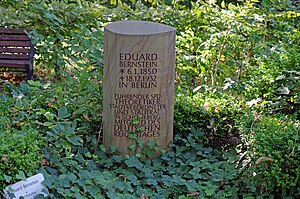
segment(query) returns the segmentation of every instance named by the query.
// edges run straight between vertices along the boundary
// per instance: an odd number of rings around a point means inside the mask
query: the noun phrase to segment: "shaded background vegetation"
[[[0,187],[2,188],[37,172],[42,172],[45,176],[50,198],[194,198],[299,198],[300,176],[299,164],[300,150],[299,138],[300,76],[300,64],[299,2],[286,0],[208,1],[115,1],[53,0],[23,1],[5,0],[0,3],[1,18],[0,23],[1,27],[19,28],[31,28],[30,35],[36,47],[35,68],[35,81],[17,86],[1,81],[0,128]],[[135,156],[121,157],[114,155],[114,148],[108,154],[101,142],[102,82],[103,60],[103,27],[111,21],[132,19],[153,21],[173,26],[177,29],[176,45],[175,112],[174,124],[175,136],[171,150],[152,160],[142,160]],[[155,151],[155,145],[148,146]]]

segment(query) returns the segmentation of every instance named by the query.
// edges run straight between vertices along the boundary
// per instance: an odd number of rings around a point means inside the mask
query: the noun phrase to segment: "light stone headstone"
[[[104,88],[103,109],[103,137],[105,146],[108,148],[113,145],[118,149],[122,149],[121,155],[140,153],[149,141],[159,145],[159,149],[168,149],[168,144],[173,138],[174,87],[175,55],[175,28],[163,24],[143,21],[119,21],[108,24],[105,28],[104,35],[104,75],[103,84]],[[144,146],[137,146],[137,139]],[[132,150],[132,145],[136,145],[136,150]],[[136,138],[132,139],[132,133]]]

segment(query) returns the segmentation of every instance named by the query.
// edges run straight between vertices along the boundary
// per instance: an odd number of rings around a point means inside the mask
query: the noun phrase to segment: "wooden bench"
[[[7,71],[21,71],[27,73],[27,79],[29,80],[33,79],[33,69],[34,51],[34,47],[26,32],[29,30],[17,29],[12,29],[0,28],[0,69],[4,69]]]

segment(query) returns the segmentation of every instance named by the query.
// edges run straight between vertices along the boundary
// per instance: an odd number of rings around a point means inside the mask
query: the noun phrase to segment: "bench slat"
[[[22,47],[28,47],[30,46],[30,42],[28,41],[0,41],[0,46],[7,46]]]
[[[4,28],[0,28],[0,34],[26,34],[26,32],[24,31],[30,32],[30,30],[20,29],[11,29],[7,28],[9,29]]]
[[[29,63],[28,62],[27,60],[0,60],[0,66],[4,67],[17,68],[28,68]]]
[[[28,36],[26,35],[1,35],[0,33],[0,41],[28,41],[30,40]]]
[[[29,53],[30,49],[28,48],[6,48],[0,47],[0,52],[7,53]]]
[[[0,60],[3,59],[18,60],[27,60],[29,59],[29,55],[23,54],[0,54]]]

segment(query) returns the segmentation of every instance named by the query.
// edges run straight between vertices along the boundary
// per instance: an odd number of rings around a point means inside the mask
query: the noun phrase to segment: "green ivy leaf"
[[[132,119],[132,123],[133,125],[137,125],[140,121],[141,120],[141,116],[138,116]]]
[[[209,147],[210,148],[206,148],[204,151],[205,154],[208,154],[212,152],[213,150],[213,149]]]
[[[181,185],[185,185],[186,181],[187,180],[184,180],[181,176],[177,175],[173,175],[172,177],[173,177],[172,181],[177,184]]]
[[[218,186],[211,184],[207,183],[207,186],[204,187],[204,192],[205,192],[207,196],[213,196],[213,195],[217,189],[218,187]]]
[[[45,122],[43,125],[48,127],[53,126],[53,123],[51,122]]]
[[[76,146],[80,146],[83,141],[82,138],[81,138],[78,136],[71,136],[67,137],[67,140],[72,144]]]
[[[130,156],[128,160],[125,160],[125,164],[129,167],[134,167],[140,170],[143,168],[143,164],[139,161],[137,157],[133,156]]]
[[[154,179],[147,179],[146,182],[146,184],[155,186],[158,185],[157,181]]]
[[[132,133],[131,132],[128,136],[129,139],[134,139],[138,136],[136,134]]]
[[[16,173],[16,179],[21,180],[25,180],[26,178],[25,173],[23,171],[19,171],[17,175]]]
[[[137,141],[138,147],[142,147],[143,145],[143,140],[142,139],[138,139]]]
[[[86,152],[85,154],[84,152],[85,157],[89,158],[93,157],[92,156],[90,152]]]
[[[224,10],[226,7],[225,2],[223,0],[221,3],[221,6]]]
[[[212,177],[212,179],[213,181],[218,182],[224,179],[222,177],[218,172],[214,171],[211,171],[213,172],[208,172]]]
[[[155,145],[155,142],[153,140],[149,140],[151,141],[148,141],[146,145],[151,149],[154,149]]]
[[[66,106],[63,106],[59,108],[58,111],[58,119],[64,119],[70,116],[70,113],[68,113]]]
[[[67,177],[73,184],[77,178],[77,176],[76,175],[72,173],[68,173]]]
[[[101,151],[105,152],[106,150],[106,148],[104,144],[101,144],[100,147]]]
[[[144,149],[143,150],[143,154],[149,157],[152,157],[154,154],[153,149],[146,148]]]
[[[132,151],[134,151],[136,148],[137,147],[133,144],[127,147]]]
[[[194,179],[200,179],[201,177],[200,173],[199,175],[201,169],[196,167],[196,168],[191,169],[188,173],[192,175],[190,176],[193,176]]]
[[[9,183],[12,179],[12,177],[11,176],[3,175],[5,180],[5,181]]]
[[[116,146],[112,145],[110,146],[109,147],[109,148],[111,152],[111,153],[115,153],[117,150]]]
[[[138,158],[142,157],[143,156],[139,153],[137,153],[134,155]]]
[[[185,184],[189,192],[194,192],[198,190],[198,186],[199,186],[197,182],[194,180],[190,180],[185,183],[187,184]]]

